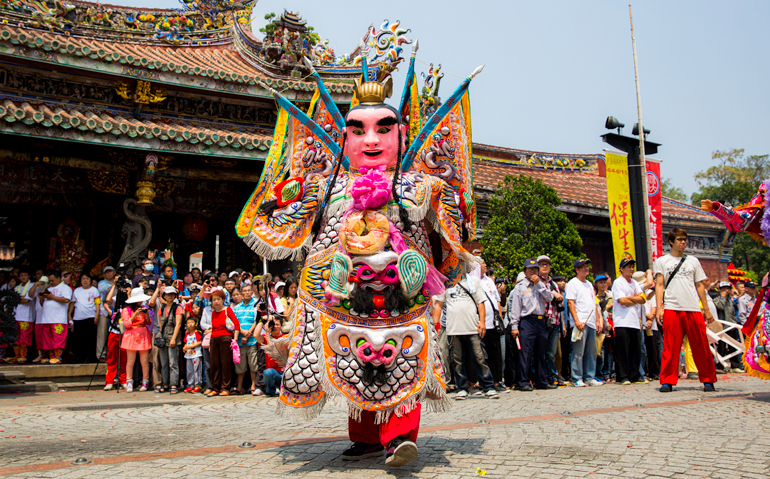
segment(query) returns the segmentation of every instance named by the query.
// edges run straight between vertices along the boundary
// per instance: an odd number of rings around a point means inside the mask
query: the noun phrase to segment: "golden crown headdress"
[[[392,95],[393,85],[393,81],[391,75],[397,68],[397,64],[404,59],[398,58],[394,60],[388,59],[380,65],[376,79],[369,81],[362,81],[358,79],[355,80],[355,93],[360,103],[383,103],[385,99]]]

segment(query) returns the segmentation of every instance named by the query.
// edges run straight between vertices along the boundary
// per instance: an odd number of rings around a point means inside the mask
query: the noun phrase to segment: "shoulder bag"
[[[162,322],[159,331],[153,333],[153,345],[160,348],[166,346],[165,340],[163,336],[163,333],[168,322],[168,319],[170,315],[170,310],[173,308],[166,308],[166,313],[165,317]]]
[[[495,308],[493,300],[489,296],[485,290],[484,293],[490,303],[494,313],[494,317],[493,322],[494,328],[497,334],[501,335],[505,335],[505,329],[502,318],[497,308]]]
[[[682,258],[678,264],[669,277],[665,284],[664,289],[667,289],[673,278],[678,272],[685,261],[688,255],[684,254]],[[665,292],[664,290],[663,301],[661,302],[665,303]]]

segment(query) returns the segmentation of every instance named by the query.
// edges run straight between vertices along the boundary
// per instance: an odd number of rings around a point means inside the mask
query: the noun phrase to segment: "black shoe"
[[[549,389],[558,389],[558,386],[553,384],[546,384],[544,385],[536,386],[536,389],[542,390]]]
[[[715,388],[713,383],[704,383],[704,392],[715,392]]]
[[[342,453],[342,459],[348,461],[353,461],[374,456],[379,455],[383,452],[384,448],[381,444],[368,444],[360,442],[356,442]]]
[[[525,392],[529,392],[533,391],[533,389],[531,385],[526,385],[524,386],[520,386],[516,388],[516,390]]]
[[[416,459],[418,453],[418,449],[415,443],[406,439],[400,437],[393,440],[389,443],[385,463],[387,466],[394,467],[400,467]]]
[[[663,393],[665,393],[672,392],[673,388],[674,387],[670,384],[664,384],[660,387],[659,391]]]

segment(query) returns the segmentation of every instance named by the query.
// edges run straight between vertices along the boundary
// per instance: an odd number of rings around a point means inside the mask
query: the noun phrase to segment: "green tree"
[[[669,178],[663,178],[661,183],[662,195],[669,198],[683,202],[688,202],[688,198],[686,194],[682,188],[674,186]]]
[[[489,202],[490,220],[485,228],[481,242],[483,246],[483,256],[488,265],[496,267],[496,275],[514,278],[522,270],[524,261],[528,258],[535,258],[546,253],[552,260],[552,274],[573,275],[573,262],[581,255],[582,241],[577,230],[565,213],[556,209],[562,202],[554,189],[528,176],[516,176],[507,175]]]
[[[695,178],[700,186],[699,190],[691,196],[692,204],[698,206],[703,199],[720,202],[731,206],[737,206],[748,202],[757,193],[759,185],[770,176],[770,155],[755,155],[745,156],[743,149],[732,149],[725,151],[715,151],[712,155],[712,159],[716,160],[718,164],[696,174]],[[761,275],[770,270],[770,248],[745,233],[739,233],[736,238],[733,250],[733,261],[737,267],[754,272],[761,272]]]

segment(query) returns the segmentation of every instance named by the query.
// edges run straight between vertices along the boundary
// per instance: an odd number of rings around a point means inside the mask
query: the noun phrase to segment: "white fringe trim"
[[[252,231],[247,236],[243,238],[244,242],[258,255],[265,258],[269,261],[271,261],[289,258],[293,260],[298,260],[311,248],[312,238],[309,232],[307,237],[301,246],[297,248],[290,248],[282,246],[274,246],[267,243]]]
[[[428,353],[426,368],[426,380],[421,390],[405,401],[383,410],[377,411],[374,423],[379,424],[387,422],[394,413],[399,418],[415,409],[418,402],[422,404],[424,412],[446,412],[453,406],[453,401],[449,398],[433,372],[436,359],[437,338],[429,332]],[[289,417],[301,420],[310,420],[317,417],[328,402],[343,408],[347,408],[349,417],[360,422],[363,408],[336,389],[327,376],[326,363],[323,347],[323,341],[319,318],[316,324],[317,334],[313,345],[319,358],[324,360],[318,390],[326,393],[315,405],[303,407],[291,407],[279,401],[277,413],[282,417]]]

